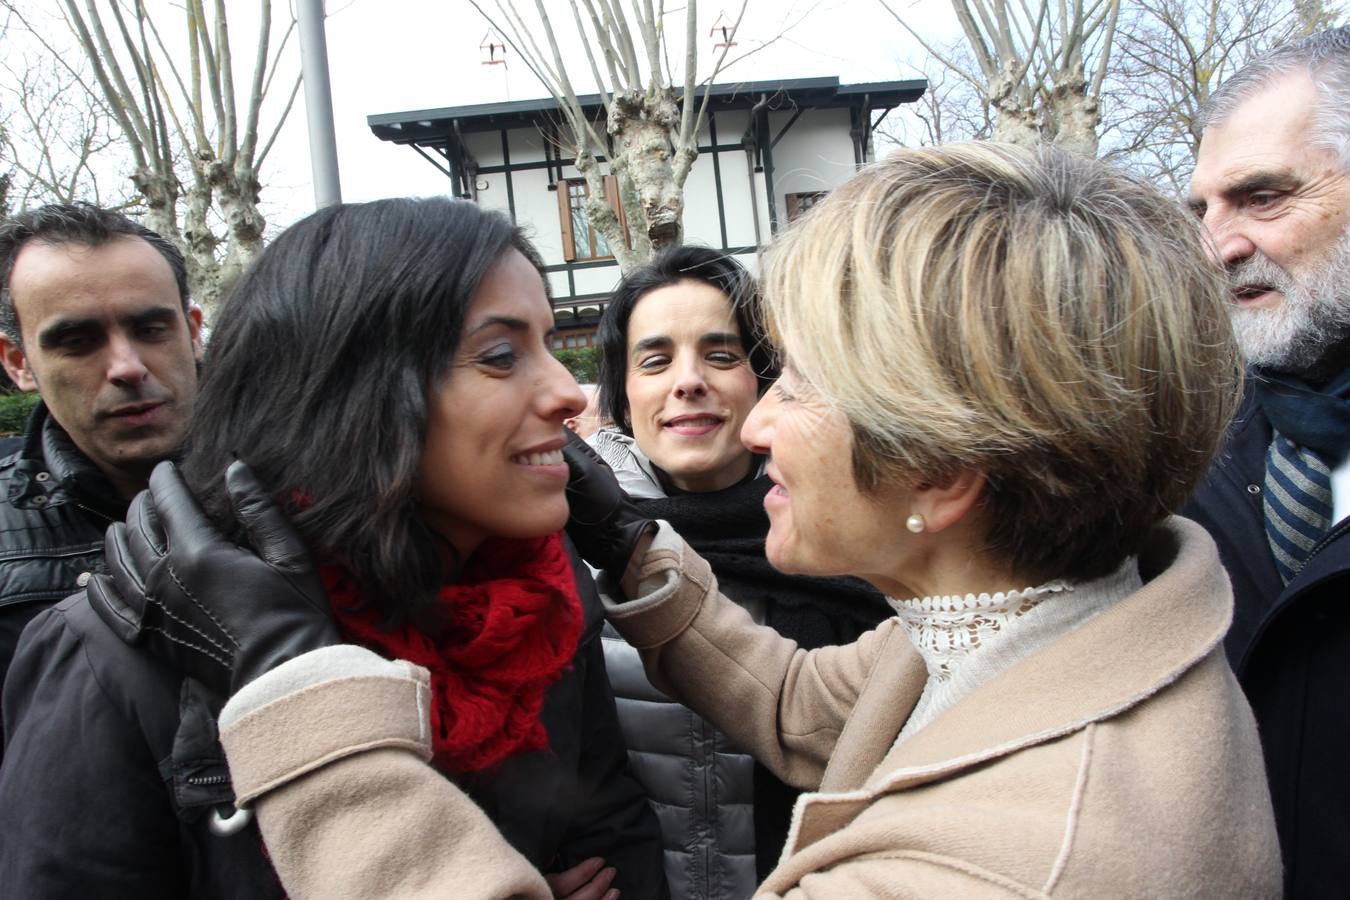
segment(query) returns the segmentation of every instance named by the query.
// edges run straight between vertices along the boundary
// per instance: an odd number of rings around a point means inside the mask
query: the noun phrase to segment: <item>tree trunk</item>
[[[1098,148],[1097,132],[1101,119],[1098,102],[1088,94],[1088,84],[1080,66],[1072,70],[1056,73],[1049,96],[1046,109],[1048,138],[1064,149],[1089,157],[1096,157]]]
[[[667,87],[644,92],[630,91],[615,95],[612,113],[607,124],[608,133],[617,146],[616,156],[626,160],[625,171],[636,195],[643,215],[643,230],[653,249],[680,243],[682,239],[683,192],[675,182],[673,167],[674,150],[670,135],[678,131],[680,112],[672,89]]]
[[[1004,61],[998,75],[990,79],[986,93],[988,105],[995,111],[992,139],[1027,147],[1036,147],[1042,140],[1034,96],[1028,96],[1018,72],[1019,66],[1015,61]]]
[[[208,216],[212,201],[212,194],[209,184],[204,177],[198,177],[195,183],[186,188],[182,247],[187,262],[190,290],[194,300],[202,307],[208,321],[213,318],[218,299],[218,263],[215,253],[219,240],[209,227]],[[208,164],[197,160],[195,166],[204,168]]]
[[[250,168],[241,165],[222,179],[216,190],[217,200],[225,220],[228,238],[226,255],[219,269],[219,295],[225,296],[239,277],[262,250],[265,220],[257,208],[260,188],[255,172]]]
[[[154,171],[148,167],[142,167],[135,170],[132,175],[133,185],[146,202],[146,210],[143,216],[145,226],[179,245],[180,249],[185,251],[182,242],[182,235],[177,224],[176,207],[179,195],[179,182],[172,173],[166,174]]]

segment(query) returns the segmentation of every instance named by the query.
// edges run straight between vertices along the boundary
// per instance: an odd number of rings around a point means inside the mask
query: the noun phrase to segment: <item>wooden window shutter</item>
[[[625,243],[630,250],[632,246],[631,236],[629,232],[624,207],[617,177],[613,175],[605,175],[604,180],[605,198],[608,204],[615,213],[625,239]]]
[[[572,213],[570,199],[569,181],[562,179],[557,182],[555,191],[558,203],[563,255],[565,261],[572,261],[576,260],[575,241],[572,226]]]

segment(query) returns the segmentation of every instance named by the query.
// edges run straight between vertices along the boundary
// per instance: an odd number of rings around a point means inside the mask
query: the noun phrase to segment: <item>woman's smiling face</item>
[[[419,469],[416,494],[421,517],[465,558],[488,536],[535,538],[562,529],[569,513],[565,493],[568,471],[562,456],[565,418],[579,414],[586,399],[570,374],[548,349],[555,322],[539,273],[523,254],[508,248],[486,274],[472,298],[448,374],[428,399],[427,433]]]
[[[897,596],[907,596],[904,580],[905,569],[914,555],[913,537],[903,526],[914,494],[913,489],[892,481],[865,493],[858,487],[852,466],[853,436],[847,417],[810,387],[788,364],[754,409],[742,431],[746,445],[768,456],[767,474],[774,484],[763,501],[771,524],[764,551],[774,568],[793,575],[856,575]]]
[[[627,375],[625,385],[631,429],[640,448],[678,489],[697,492],[718,490],[736,483],[749,473],[752,455],[740,442],[740,429],[757,399],[758,381],[750,366],[730,299],[718,288],[699,280],[684,280],[648,292],[635,304],[627,325]]]

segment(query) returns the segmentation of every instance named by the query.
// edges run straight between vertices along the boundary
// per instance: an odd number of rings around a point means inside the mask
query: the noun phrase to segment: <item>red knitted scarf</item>
[[[439,593],[445,627],[434,638],[406,625],[388,631],[379,626],[380,613],[362,599],[353,578],[340,566],[324,565],[320,570],[342,637],[394,659],[404,659],[427,668],[431,672],[433,748],[438,766],[453,772],[485,771],[514,753],[548,748],[548,735],[539,718],[547,688],[559,679],[574,655],[580,635],[582,613],[572,568],[560,533],[537,539],[488,539],[469,560],[458,583],[443,585]]]

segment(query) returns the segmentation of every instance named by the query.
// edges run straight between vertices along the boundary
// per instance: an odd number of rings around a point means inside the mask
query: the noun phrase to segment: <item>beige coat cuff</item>
[[[603,596],[607,617],[634,647],[641,649],[658,646],[676,637],[688,627],[715,584],[709,564],[695,553],[668,523],[661,521],[650,548],[635,572],[638,585],[633,599],[617,603]]]
[[[348,756],[377,748],[400,748],[414,753],[425,761],[432,757],[428,727],[429,675],[425,669],[403,661],[390,662],[361,647],[337,646],[320,649],[292,660],[252,682],[232,698],[220,716],[220,737],[228,758],[238,807],[242,808],[263,795],[311,771]],[[351,716],[352,709],[362,710],[362,716]]]

